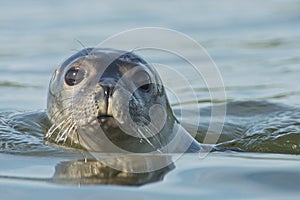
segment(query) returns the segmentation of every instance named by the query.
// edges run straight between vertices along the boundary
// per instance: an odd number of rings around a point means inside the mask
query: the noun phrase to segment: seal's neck
[[[178,122],[175,122],[173,126],[172,136],[169,140],[167,145],[164,147],[162,151],[168,153],[174,153],[193,152],[199,152],[201,149],[201,144],[194,139]]]

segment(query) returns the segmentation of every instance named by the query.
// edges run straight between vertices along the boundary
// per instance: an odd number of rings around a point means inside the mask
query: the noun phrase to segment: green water
[[[123,2],[113,1],[106,2],[94,1],[67,1],[54,2],[46,1],[12,1],[2,2],[0,8],[0,182],[1,199],[51,199],[55,198],[74,199],[116,199],[121,197],[125,199],[197,199],[201,198],[216,199],[298,199],[300,186],[298,182],[300,177],[299,164],[300,137],[299,110],[300,90],[299,86],[300,62],[300,2],[295,0],[281,1],[186,1],[157,1],[149,3],[140,1]],[[226,122],[219,142],[222,147],[242,150],[247,152],[214,152],[202,160],[197,153],[184,155],[168,168],[155,174],[122,174],[115,176],[116,172],[108,170],[112,176],[103,177],[97,173],[94,177],[87,173],[81,173],[80,168],[104,169],[92,162],[83,163],[86,156],[83,152],[63,149],[44,142],[43,137],[48,123],[45,114],[47,89],[49,81],[56,67],[68,56],[85,46],[94,46],[111,35],[127,29],[146,26],[157,26],[175,29],[189,35],[204,46],[220,70],[225,85],[227,97],[227,111]],[[210,98],[205,85],[201,80],[192,83],[197,95],[201,110],[201,121],[199,125],[189,123],[195,117],[190,96],[184,85],[179,85],[165,73],[161,79],[174,87],[175,91],[186,97],[182,103],[191,114],[182,120],[182,124],[190,131],[200,128],[196,139],[202,140],[210,118]],[[162,56],[157,61],[179,69],[180,65],[175,61]],[[181,108],[177,103],[171,101],[175,114]],[[83,177],[65,176],[73,173]]]

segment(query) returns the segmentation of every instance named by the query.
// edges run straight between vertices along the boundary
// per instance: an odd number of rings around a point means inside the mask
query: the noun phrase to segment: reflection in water
[[[145,155],[127,155],[123,156],[110,156],[105,159],[93,159],[81,160],[62,162],[58,164],[55,168],[55,172],[51,181],[57,184],[78,185],[101,184],[126,185],[138,186],[153,182],[159,181],[163,179],[166,173],[170,172],[175,167],[173,163],[169,164],[170,162],[171,156]],[[149,169],[149,172],[137,173],[131,172],[133,168],[139,171],[143,171],[137,168]],[[157,165],[158,161],[160,165],[167,164],[161,168],[153,171],[151,170],[153,166]],[[117,168],[122,168],[122,171],[114,168],[115,165],[118,165]]]
[[[127,155],[107,155],[102,159],[96,159],[92,158],[81,160],[64,161],[59,163],[55,166],[55,171],[52,177],[47,178],[33,177],[25,175],[19,175],[15,173],[12,175],[4,175],[0,174],[0,180],[4,179],[12,181],[14,180],[19,181],[25,181],[43,183],[47,183],[63,185],[117,185],[138,186],[163,180],[164,177],[167,173],[175,168],[174,164],[171,159],[173,157],[169,155],[151,155],[147,154],[141,155]],[[136,173],[133,171],[145,171],[142,173]],[[157,165],[162,166],[160,169],[156,168]],[[148,171],[144,170],[148,168]]]

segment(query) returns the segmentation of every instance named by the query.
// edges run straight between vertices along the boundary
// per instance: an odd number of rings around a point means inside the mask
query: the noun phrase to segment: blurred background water
[[[150,26],[171,28],[191,36],[205,48],[220,70],[225,85],[228,102],[255,100],[266,100],[273,103],[283,103],[290,107],[287,111],[298,110],[300,95],[299,79],[300,71],[300,1],[294,0],[240,1],[236,0],[218,1],[141,1],[117,1],[113,0],[104,2],[95,0],[79,1],[64,0],[60,1],[43,0],[39,1],[32,0],[24,1],[11,0],[0,2],[0,112],[45,110],[48,83],[56,67],[67,57],[85,46],[94,46],[113,34],[132,28]],[[189,155],[178,161],[175,169],[165,176],[164,181],[137,188],[130,188],[122,186],[93,186],[81,188],[70,186],[53,185],[46,182],[3,178],[12,174],[18,177],[23,177],[29,172],[30,177],[47,177],[51,175],[56,164],[66,159],[62,153],[62,158],[18,156],[1,153],[0,184],[1,196],[13,199],[35,195],[50,198],[49,194],[71,198],[74,193],[78,198],[85,197],[96,198],[115,196],[117,192],[128,198],[136,198],[181,199],[186,197],[249,198],[279,198],[288,197],[296,199],[299,195],[299,157],[295,155],[261,154],[214,154],[203,160],[199,160],[197,156]],[[210,99],[203,85],[194,85],[199,92],[199,102],[209,103]],[[298,117],[297,113],[277,117],[276,121],[283,121],[288,116],[293,115],[293,131],[297,130]],[[299,132],[295,131],[292,140],[300,147]],[[261,126],[258,132],[268,128],[269,124]],[[233,107],[235,115],[240,107]],[[260,109],[249,112],[258,114]],[[161,77],[166,81],[173,77]],[[272,120],[275,117],[269,114],[268,118]],[[272,128],[277,126],[272,121]],[[183,90],[178,85],[178,91]],[[42,191],[37,193],[36,188]],[[251,131],[257,133],[257,129]],[[169,64],[173,64],[170,59]]]

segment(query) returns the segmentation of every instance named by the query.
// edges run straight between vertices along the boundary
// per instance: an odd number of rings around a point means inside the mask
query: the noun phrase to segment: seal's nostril
[[[104,93],[105,93],[106,96],[110,95],[109,94],[110,89],[108,88],[106,88]]]
[[[101,78],[98,84],[103,88],[104,94],[106,96],[112,96],[115,84],[116,81],[114,79],[110,78]]]
[[[111,85],[104,85],[100,83],[100,85],[103,89],[104,91],[104,95],[107,96],[112,96],[113,88],[113,86]]]

